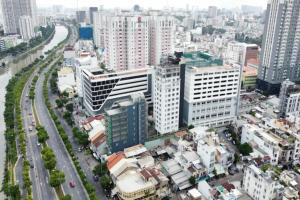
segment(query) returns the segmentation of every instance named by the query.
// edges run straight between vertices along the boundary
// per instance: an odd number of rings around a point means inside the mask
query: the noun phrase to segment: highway
[[[47,72],[51,66],[57,60],[54,60],[47,68],[43,70],[36,84],[35,97],[35,104],[38,117],[41,124],[45,129],[48,132],[49,138],[47,142],[48,146],[53,149],[56,156],[57,162],[57,169],[64,172],[65,176],[65,182],[62,186],[63,190],[65,194],[70,194],[73,200],[86,200],[88,199],[84,188],[79,177],[70,157],[61,139],[54,123],[51,118],[44,101],[43,92],[43,84],[45,77],[44,72]],[[76,37],[72,33],[70,40],[71,45],[76,39]],[[76,186],[72,189],[69,185],[70,181],[74,182]],[[60,55],[63,51],[59,51],[56,55]]]
[[[32,122],[34,118],[33,113],[32,101],[27,97],[26,97],[29,93],[31,81],[34,76],[33,74],[32,76],[26,84],[21,99],[21,104],[23,124],[27,139],[27,158],[33,167],[30,169],[30,173],[32,184],[32,191],[34,199],[56,199],[56,195],[53,188],[48,184],[49,177],[47,171],[44,166],[42,158],[40,153],[41,149],[38,145],[37,137],[35,128],[33,127],[31,132],[28,127],[32,127]],[[19,168],[15,171],[22,171],[22,168]],[[23,175],[20,172],[16,174]]]

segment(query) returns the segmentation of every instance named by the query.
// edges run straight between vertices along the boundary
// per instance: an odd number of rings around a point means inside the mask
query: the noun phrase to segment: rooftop
[[[208,66],[222,66],[223,64],[223,60],[215,58],[211,55],[205,52],[197,51],[193,51],[195,52],[188,52],[183,54],[183,58],[182,60],[186,65],[187,66],[207,67]]]

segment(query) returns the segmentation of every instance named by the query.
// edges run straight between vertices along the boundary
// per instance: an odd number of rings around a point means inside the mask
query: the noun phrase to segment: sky
[[[232,8],[239,7],[244,4],[249,5],[259,6],[265,8],[267,4],[267,0],[49,0],[37,0],[37,7],[49,7],[55,5],[61,5],[72,8],[77,8],[77,1],[79,8],[83,7],[98,6],[102,5],[106,8],[116,8],[114,7],[123,8],[130,8],[134,5],[137,4],[145,8],[149,8],[150,7],[154,9],[160,9],[166,6],[178,8],[186,8],[186,5],[189,4],[189,7],[195,6],[199,6],[199,8],[206,8],[211,5],[217,6],[221,8]]]

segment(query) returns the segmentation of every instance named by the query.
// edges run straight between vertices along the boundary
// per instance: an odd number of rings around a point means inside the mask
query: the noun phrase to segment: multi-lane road
[[[45,104],[42,89],[43,91],[43,82],[45,78],[44,72],[48,71],[53,64],[57,61],[62,52],[62,49],[57,51],[57,57],[39,76],[39,78],[36,84],[35,97],[35,106],[38,120],[48,133],[49,139],[47,142],[48,146],[52,148],[57,158],[57,169],[64,172],[66,181],[62,186],[63,192],[71,195],[73,200],[83,200],[88,199],[85,190],[69,155],[48,112],[47,108]],[[32,190],[33,198],[39,200],[52,200],[57,199],[55,191],[49,184],[49,173],[45,168],[41,156],[41,147],[38,142],[36,131],[32,121],[35,121],[32,101],[28,97],[31,83],[35,74],[33,74],[25,85],[21,99],[21,106],[24,129],[27,137],[27,158],[31,164],[30,173],[32,184]],[[22,157],[16,166],[16,179],[22,184]],[[72,34],[69,41],[69,44],[74,44],[77,38],[74,27],[72,30]],[[70,180],[76,184],[75,188],[71,188],[69,185]]]
[[[27,159],[29,160],[31,167],[30,176],[31,174],[32,187],[33,199],[57,199],[53,188],[49,184],[49,178],[48,173],[44,166],[41,156],[40,151],[40,146],[38,146],[37,134],[35,129],[32,125],[33,121],[35,121],[33,113],[32,101],[28,97],[30,86],[33,76],[32,76],[27,83],[24,89],[21,99],[21,104],[23,123],[24,128],[27,138]],[[16,171],[20,171],[20,169]]]

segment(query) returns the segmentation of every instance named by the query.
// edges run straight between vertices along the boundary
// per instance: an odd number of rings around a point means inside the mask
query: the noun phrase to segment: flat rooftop
[[[223,60],[221,59],[216,58],[209,54],[205,52],[199,51],[196,51],[192,52],[188,52],[183,54],[182,60],[188,67],[191,66],[203,67],[214,66],[222,66],[223,64]]]

